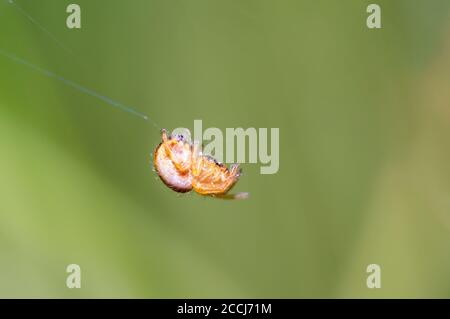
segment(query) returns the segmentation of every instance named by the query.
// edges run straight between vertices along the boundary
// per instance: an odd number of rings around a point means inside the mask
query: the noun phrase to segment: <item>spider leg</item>
[[[241,172],[240,168],[239,170],[239,166],[238,164],[234,164],[231,166],[230,173],[231,175],[235,176],[239,176]]]
[[[191,159],[192,163],[192,172],[194,176],[196,176],[200,175],[202,162],[202,158],[200,152],[200,143],[197,141],[195,141],[192,147]]]
[[[241,200],[248,199],[249,197],[249,193],[245,192],[239,192],[241,193],[231,194],[216,194],[213,196],[212,197],[220,199],[229,200]]]
[[[163,144],[162,144],[166,153],[167,154],[178,171],[183,174],[187,173],[190,169],[191,164],[190,157],[188,161],[187,161],[182,158],[175,153],[170,146],[169,147],[170,142],[168,139],[166,130],[162,129],[162,136]]]
[[[169,155],[170,158],[178,171],[183,174],[187,173],[190,169],[190,162],[180,161],[174,153],[170,148],[166,147],[166,151]]]
[[[161,136],[162,140],[164,143],[168,141],[167,129],[166,131],[166,129],[162,129],[161,132]]]

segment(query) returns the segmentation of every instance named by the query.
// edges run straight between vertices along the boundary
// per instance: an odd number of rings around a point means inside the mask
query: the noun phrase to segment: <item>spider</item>
[[[213,157],[201,154],[199,142],[190,143],[181,135],[169,136],[167,130],[163,129],[161,133],[162,142],[157,147],[153,156],[153,164],[159,176],[165,185],[177,192],[182,193],[186,193],[193,190],[199,194],[206,196],[211,196],[226,199],[244,199],[248,197],[248,193],[228,194],[231,189],[237,182],[241,174],[241,170],[237,164],[232,165],[229,170],[224,164],[218,162]]]

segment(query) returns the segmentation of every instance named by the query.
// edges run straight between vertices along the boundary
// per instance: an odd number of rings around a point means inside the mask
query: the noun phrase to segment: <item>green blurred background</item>
[[[150,124],[0,55],[0,297],[137,297],[141,298],[248,297],[366,297],[450,297],[450,2],[446,0],[414,0],[376,1],[382,8],[382,30],[369,30],[366,26],[366,6],[373,1],[227,0],[75,0],[16,0],[16,5],[0,0],[0,48],[146,113],[163,128],[192,127],[194,119],[203,119],[203,127],[280,127],[280,171],[274,175],[259,175],[259,164],[243,164],[244,174],[235,191],[250,191],[249,201],[218,201],[191,194],[180,196],[165,187],[152,170],[148,159],[160,139],[159,132]],[[66,6],[74,1],[81,6],[82,30],[69,30],[66,26]],[[82,289],[67,289],[65,267],[73,262],[82,266]],[[382,270],[382,289],[366,288],[367,264],[378,263]]]

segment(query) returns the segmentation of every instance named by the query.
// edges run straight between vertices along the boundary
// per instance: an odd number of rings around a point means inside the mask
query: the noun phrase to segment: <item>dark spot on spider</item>
[[[225,165],[222,163],[218,161],[213,157],[209,155],[205,155],[205,157],[206,157],[211,161],[213,161],[216,165],[220,167],[224,167]]]
[[[215,164],[220,167],[224,167],[225,165],[223,163],[216,161],[215,160]]]

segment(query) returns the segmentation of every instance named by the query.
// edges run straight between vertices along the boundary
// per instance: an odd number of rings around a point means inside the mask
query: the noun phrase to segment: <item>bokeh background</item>
[[[117,297],[160,298],[228,297],[325,298],[358,297],[450,297],[450,2],[446,0],[376,0],[382,9],[382,30],[369,30],[366,26],[368,0],[301,0],[129,0],[17,0],[13,3],[0,0],[0,48],[149,115],[161,128],[192,127],[194,119],[203,119],[203,127],[280,127],[280,171],[274,175],[259,175],[259,164],[243,164],[244,174],[235,191],[250,191],[251,199],[244,201],[213,200],[192,194],[180,196],[163,186],[152,169],[148,158],[160,139],[158,130],[150,124],[0,55],[0,297],[90,298]],[[82,9],[82,30],[69,30],[66,26],[66,6],[75,1]],[[82,289],[67,289],[65,267],[73,262],[82,266]],[[378,263],[382,270],[382,289],[366,288],[367,264]]]

